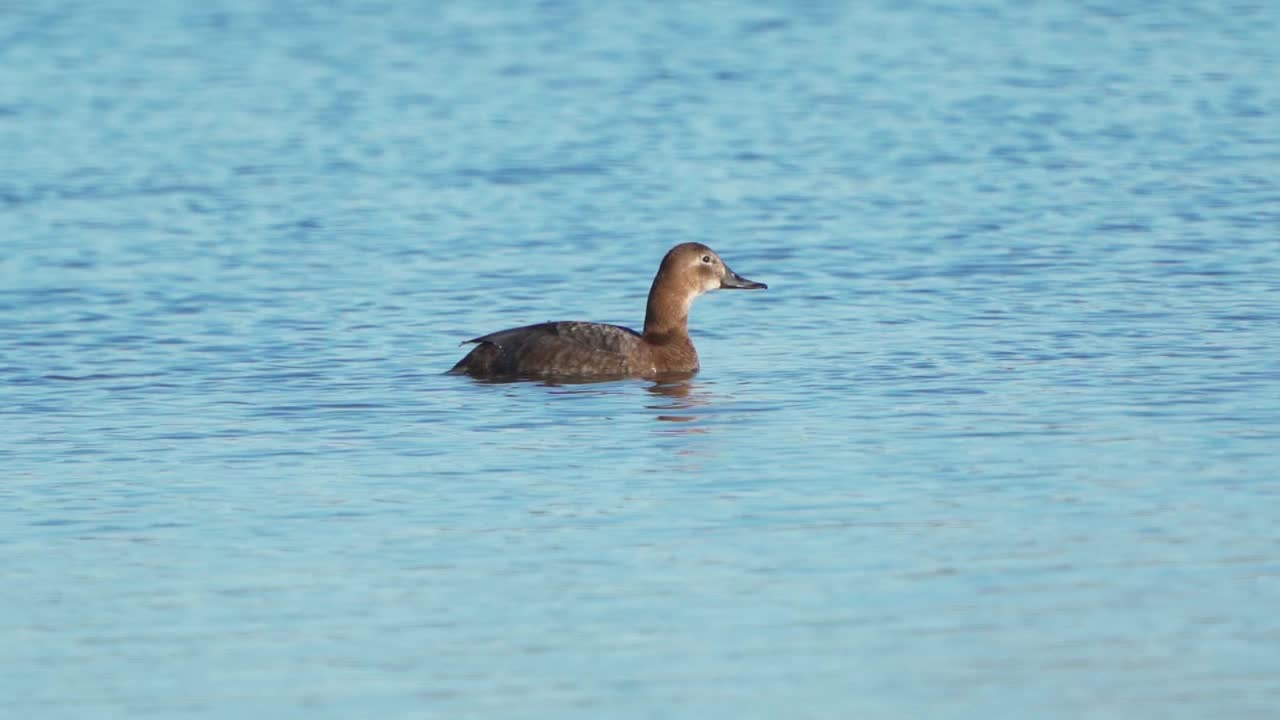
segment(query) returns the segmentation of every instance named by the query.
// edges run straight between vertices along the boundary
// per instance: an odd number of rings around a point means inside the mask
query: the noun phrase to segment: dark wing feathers
[[[526,374],[557,375],[601,375],[624,374],[630,372],[630,357],[640,343],[641,334],[624,327],[599,323],[566,321],[543,323],[499,331],[467,341],[480,344],[453,370],[487,375]]]
[[[557,337],[591,349],[613,352],[626,352],[641,336],[638,332],[622,326],[598,323],[570,321],[543,323],[503,330],[469,340],[465,343],[491,343],[500,347],[505,347],[529,341],[544,335]]]

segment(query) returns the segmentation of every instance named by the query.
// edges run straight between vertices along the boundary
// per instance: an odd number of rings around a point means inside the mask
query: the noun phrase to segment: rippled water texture
[[[13,717],[462,718],[1275,718],[1280,707],[1280,42],[1277,3],[638,3],[128,2],[0,3],[0,603],[0,697]],[[509,326],[562,318],[640,324],[649,280],[668,246],[701,240],[769,291],[707,295],[692,310],[703,371],[689,382],[486,383],[440,374],[463,354],[462,340]]]

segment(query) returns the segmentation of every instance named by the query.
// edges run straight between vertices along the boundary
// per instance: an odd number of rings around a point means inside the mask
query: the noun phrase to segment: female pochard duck
[[[749,280],[732,271],[713,250],[701,243],[683,243],[672,248],[664,257],[649,292],[643,333],[612,324],[571,321],[549,322],[499,331],[465,342],[478,344],[448,372],[481,377],[560,377],[565,378],[652,377],[665,374],[692,373],[699,369],[699,360],[688,331],[688,316],[693,299],[714,289],[766,289],[767,285]]]

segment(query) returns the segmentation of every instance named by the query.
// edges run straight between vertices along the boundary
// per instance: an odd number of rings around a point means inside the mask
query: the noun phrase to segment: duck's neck
[[[674,343],[691,344],[688,332],[688,316],[692,298],[685,289],[675,285],[664,272],[660,271],[654,280],[648,298],[643,334],[646,341],[652,344],[661,345]]]

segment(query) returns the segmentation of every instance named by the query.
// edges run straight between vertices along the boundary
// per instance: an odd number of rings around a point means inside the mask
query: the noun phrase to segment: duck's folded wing
[[[469,340],[465,343],[489,343],[505,348],[513,348],[519,345],[549,337],[558,338],[587,349],[625,354],[638,344],[641,337],[639,333],[621,326],[599,323],[568,321],[542,323],[503,330]]]
[[[640,335],[624,327],[606,324],[568,321],[545,323],[504,330],[467,341],[495,346],[500,352],[496,362],[500,363],[506,372],[579,375],[625,374],[630,372],[630,358],[635,347],[640,344]]]
[[[594,350],[626,355],[632,352],[641,342],[641,334],[621,326],[601,323],[579,322],[570,321],[551,323],[557,336]]]
[[[546,327],[554,323],[539,324],[506,329],[464,341],[463,344],[478,343],[490,343],[500,347],[511,346],[524,339],[549,332]]]

